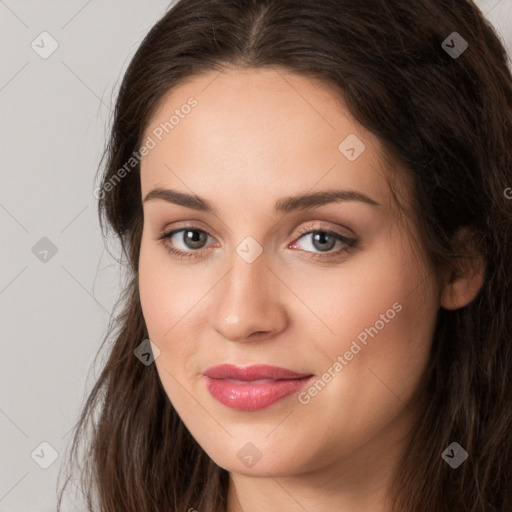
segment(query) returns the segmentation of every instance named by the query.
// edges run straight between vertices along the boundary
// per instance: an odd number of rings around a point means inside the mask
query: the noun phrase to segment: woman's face
[[[358,453],[379,454],[405,437],[414,409],[410,400],[420,384],[427,364],[440,296],[428,267],[415,252],[410,229],[400,223],[386,180],[378,140],[338,104],[332,91],[305,78],[282,71],[252,70],[205,74],[173,89],[150,121],[144,139],[149,149],[141,164],[142,199],[156,189],[170,189],[182,195],[159,193],[144,202],[144,220],[139,269],[140,298],[149,336],[160,352],[155,362],[165,392],[190,432],[214,461],[229,471],[251,475],[291,475],[342,464]],[[278,382],[275,374],[246,375],[252,381],[207,379],[203,372],[222,363],[236,366],[271,365],[312,377]],[[320,196],[327,191],[341,191],[335,200]],[[172,231],[178,232],[161,241],[156,238]],[[182,260],[167,249],[182,251]],[[176,199],[192,196],[187,205]]]

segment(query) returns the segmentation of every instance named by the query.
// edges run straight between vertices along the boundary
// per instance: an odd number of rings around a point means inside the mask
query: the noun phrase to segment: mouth
[[[241,411],[254,411],[268,407],[298,391],[304,387],[313,379],[314,375],[298,373],[288,369],[267,365],[257,365],[248,367],[225,364],[210,368],[203,373],[206,386],[212,397],[229,408]]]

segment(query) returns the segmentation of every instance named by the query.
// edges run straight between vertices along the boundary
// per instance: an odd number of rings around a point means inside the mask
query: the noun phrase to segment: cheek
[[[151,248],[147,248],[143,238],[140,251],[138,279],[140,300],[144,318],[151,339],[156,339],[161,337],[161,333],[166,327],[169,328],[169,314],[170,298],[173,290],[169,290],[167,280],[161,273],[162,266],[161,262],[155,261],[156,251]],[[171,293],[164,293],[167,288]]]
[[[169,397],[178,395],[180,391],[176,379],[181,382],[197,373],[194,355],[199,349],[200,327],[204,325],[204,319],[199,317],[203,314],[200,302],[211,286],[203,280],[197,280],[197,272],[181,270],[178,266],[171,264],[167,253],[164,248],[151,246],[151,240],[146,243],[143,238],[139,260],[139,292],[142,311],[150,339],[161,351],[155,362],[163,384]]]
[[[372,346],[372,353],[379,357],[387,354],[390,358],[393,352],[423,344],[427,349],[432,336],[436,313],[439,307],[439,303],[429,270],[425,264],[417,259],[407,239],[403,239],[399,232],[391,231],[382,234],[369,250],[359,252],[337,268],[333,267],[322,273],[297,272],[293,281],[295,294],[304,299],[313,315],[309,315],[310,320],[321,328],[323,335],[312,339],[332,359],[350,349],[352,341],[356,340],[362,348]],[[357,358],[361,360],[370,355],[370,351],[361,350]]]
[[[205,291],[205,284],[199,282],[177,266],[172,266],[170,258],[165,249],[150,240],[145,240],[143,236],[139,261],[139,290],[141,306],[150,337],[165,343],[173,338],[181,326],[181,321],[186,319],[188,325],[194,314],[194,308]]]
[[[334,332],[316,340],[315,352],[323,354],[323,371],[336,375],[332,379],[325,373],[320,375],[322,381],[330,381],[323,387],[321,383],[317,386],[320,391],[312,391],[310,417],[329,416],[327,423],[339,425],[341,429],[358,438],[372,435],[399,414],[418,388],[429,360],[431,344],[439,305],[436,290],[427,268],[416,260],[411,251],[394,249],[399,244],[395,242],[380,252],[376,258],[361,258],[352,270],[336,281],[324,280],[321,292],[308,293],[310,304],[316,304],[317,311],[323,311],[323,320]]]

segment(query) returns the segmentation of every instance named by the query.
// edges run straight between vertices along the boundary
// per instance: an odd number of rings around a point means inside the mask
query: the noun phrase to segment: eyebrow
[[[275,212],[286,213],[294,211],[305,210],[321,206],[331,203],[345,201],[356,201],[365,203],[374,206],[381,206],[379,203],[362,193],[352,190],[328,190],[320,192],[300,194],[279,199],[275,205]],[[185,193],[170,189],[156,188],[148,193],[143,202],[157,200],[161,200],[200,211],[217,215],[216,209],[206,200],[198,196]]]

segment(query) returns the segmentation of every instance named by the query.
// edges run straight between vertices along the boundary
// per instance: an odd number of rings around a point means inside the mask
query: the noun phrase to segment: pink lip
[[[210,367],[203,374],[205,378],[207,388],[214,398],[225,405],[236,410],[253,411],[267,407],[305,386],[312,376],[311,374],[301,374],[287,369],[265,365],[256,365],[248,367],[239,367],[227,364]],[[267,382],[253,382],[264,380]]]

